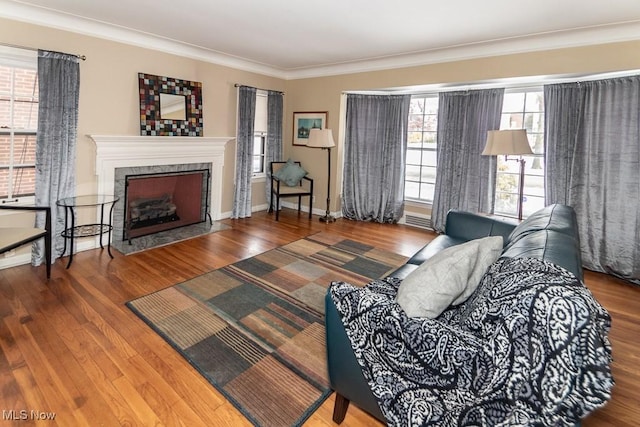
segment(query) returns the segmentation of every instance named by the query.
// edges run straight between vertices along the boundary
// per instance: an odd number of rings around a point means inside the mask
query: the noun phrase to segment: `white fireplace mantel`
[[[234,137],[188,137],[166,136],[125,136],[103,135],[88,135],[94,142],[96,146],[96,172],[98,184],[98,193],[112,195],[114,190],[115,169],[123,167],[166,165],[196,163],[212,163],[212,180],[210,190],[210,206],[212,219],[217,220],[221,215],[222,187],[225,145]]]

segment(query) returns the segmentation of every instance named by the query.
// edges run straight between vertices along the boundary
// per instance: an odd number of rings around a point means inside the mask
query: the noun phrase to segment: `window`
[[[266,133],[261,132],[254,134],[254,140],[253,167],[252,172],[254,176],[258,174],[265,174],[265,153],[266,137]]]
[[[0,200],[16,200],[35,195],[35,158],[36,136],[38,113],[38,99],[37,60],[32,51],[27,54],[15,49],[3,48],[0,52]]]
[[[437,144],[436,140],[437,130],[438,94],[413,96],[410,105],[408,132],[408,141],[406,157],[405,188],[405,196],[406,200],[429,202],[433,200],[434,194],[437,160]]]
[[[252,168],[253,177],[263,176],[266,172],[265,162],[266,156],[265,157],[267,128],[267,93],[263,94],[258,91],[256,98],[256,107],[254,123],[254,136],[253,159],[253,170]]]
[[[542,88],[531,88],[505,91],[500,129],[526,129],[530,145],[534,154],[530,156],[524,156],[526,163],[523,195],[523,216],[525,217],[544,207],[544,104]],[[495,210],[496,214],[511,216],[517,216],[517,210],[520,166],[518,162],[511,160],[505,160],[505,156],[498,156],[496,183]]]
[[[527,216],[544,206],[544,112],[543,89],[539,87],[523,89],[510,89],[505,91],[500,129],[526,129],[534,155],[524,157],[526,161],[524,191],[523,215]],[[415,95],[411,99],[408,127],[408,142],[406,158],[405,189],[405,200],[430,203],[433,201],[437,163],[437,131],[438,93]],[[498,156],[496,184],[495,213],[508,216],[516,216],[519,179],[519,162],[505,160],[504,156]]]

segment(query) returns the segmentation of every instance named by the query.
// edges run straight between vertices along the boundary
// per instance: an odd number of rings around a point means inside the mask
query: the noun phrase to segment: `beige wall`
[[[88,60],[80,62],[80,106],[78,127],[77,176],[78,194],[95,192],[97,184],[95,178],[95,148],[87,134],[112,135],[139,135],[139,106],[137,73],[141,72],[203,82],[204,136],[235,136],[236,104],[236,83],[277,90],[284,90],[284,80],[242,71],[160,52],[58,30],[0,19],[0,42],[24,46],[86,55]],[[233,168],[235,152],[235,140],[226,146],[222,212],[231,211],[233,196]],[[256,204],[265,204],[262,188],[258,188],[255,192]]]
[[[87,60],[81,63],[81,77],[78,152],[78,194],[95,191],[95,151],[86,134],[139,135],[137,73],[142,72],[203,82],[204,135],[209,136],[235,136],[236,96],[235,82],[285,92],[284,155],[301,161],[316,181],[316,208],[324,210],[326,197],[326,152],[292,145],[292,114],[298,111],[328,111],[328,127],[333,129],[338,147],[332,151],[332,168],[331,211],[338,211],[341,184],[338,173],[342,152],[342,136],[340,132],[341,96],[345,91],[366,90],[438,83],[460,83],[511,77],[601,72],[634,69],[640,69],[640,41],[494,57],[364,73],[287,81],[146,49],[58,30],[0,19],[0,42],[87,55]],[[226,149],[222,212],[230,212],[233,198],[233,168],[236,142],[230,142]],[[262,182],[254,185],[254,206],[264,205],[265,201]]]
[[[640,69],[640,40],[638,41],[502,56],[365,73],[287,81],[286,92],[285,156],[290,156],[302,161],[317,180],[316,207],[324,209],[326,197],[326,158],[318,156],[318,150],[291,145],[292,131],[292,116],[294,111],[329,111],[328,127],[333,129],[338,147],[332,151],[332,178],[331,211],[338,211],[341,184],[338,171],[341,167],[342,136],[339,132],[341,109],[341,93],[351,91],[445,83],[465,83],[515,77],[596,73]],[[409,206],[406,210],[421,211]]]

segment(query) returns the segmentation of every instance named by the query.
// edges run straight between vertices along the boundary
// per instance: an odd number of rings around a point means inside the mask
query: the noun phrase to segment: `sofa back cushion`
[[[516,225],[509,220],[458,210],[450,210],[448,213],[445,228],[445,234],[454,240],[463,241],[467,241],[481,238],[489,236],[502,236],[505,246],[512,231]]]
[[[575,211],[569,206],[556,204],[547,206],[533,214],[517,226],[508,237],[508,242],[502,256],[504,257],[517,258],[531,257],[536,258],[554,263],[568,270],[582,280],[583,276],[579,238]]]
[[[508,237],[507,246],[530,234],[534,233],[541,230],[551,230],[578,239],[577,221],[575,211],[569,206],[556,204],[552,204],[542,209],[538,210],[515,227]]]

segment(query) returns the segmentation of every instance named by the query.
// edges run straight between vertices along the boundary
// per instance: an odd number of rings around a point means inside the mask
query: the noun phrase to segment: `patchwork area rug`
[[[146,322],[184,357],[256,426],[299,426],[318,408],[331,392],[328,384],[323,313],[324,296],[331,281],[339,280],[361,285],[386,275],[406,261],[405,257],[327,233],[319,233],[129,302],[127,306]]]

